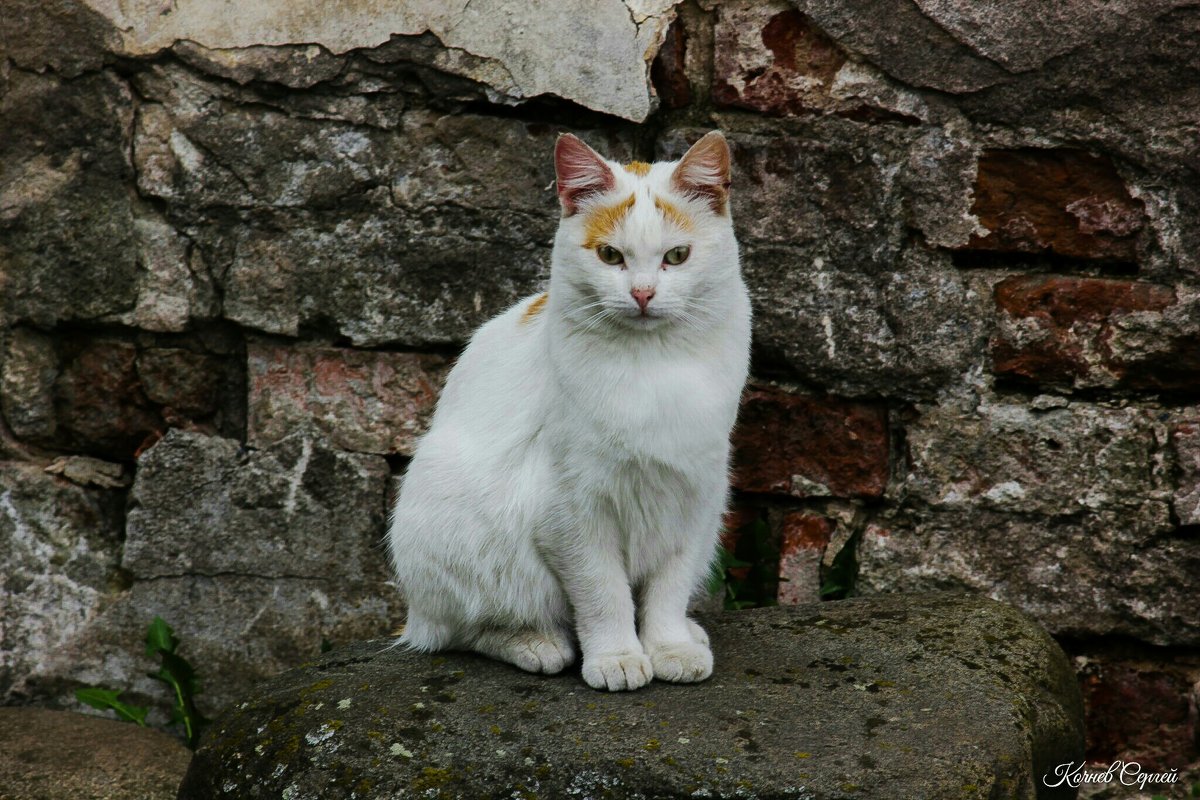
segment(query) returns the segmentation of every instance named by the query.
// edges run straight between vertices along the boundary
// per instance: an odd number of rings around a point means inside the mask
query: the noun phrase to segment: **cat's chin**
[[[628,330],[643,331],[658,330],[669,324],[672,320],[668,315],[662,314],[631,314],[617,318],[619,326]]]

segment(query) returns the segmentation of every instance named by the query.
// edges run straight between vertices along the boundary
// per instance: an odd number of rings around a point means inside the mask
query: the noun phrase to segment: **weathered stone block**
[[[3,358],[0,362],[0,408],[9,427],[16,436],[22,438],[48,438],[53,436],[56,430],[53,387],[58,374],[58,357],[51,339],[29,328],[19,327],[8,332]]]
[[[996,402],[986,398],[972,411],[945,405],[928,409],[907,430],[910,469],[904,487],[909,495],[934,508],[988,508],[1012,513],[1069,516],[1102,509],[1134,510],[1149,502],[1164,503],[1169,495],[1153,473],[1156,445],[1153,414],[1136,408],[1116,409],[1081,403],[1043,410],[1012,402]]]
[[[910,225],[920,231],[928,243],[939,247],[958,248],[966,245],[973,235],[986,235],[987,231],[972,212],[978,164],[978,146],[957,124],[927,129],[913,144],[909,151],[906,167],[900,177],[904,192],[904,213]]]
[[[744,267],[754,304],[755,340],[763,355],[788,367],[809,385],[850,397],[893,397],[916,399],[934,394],[938,387],[957,379],[982,358],[985,350],[984,299],[949,262],[946,256],[921,249],[904,252],[893,268],[879,276],[859,274],[848,267],[796,249],[753,247],[745,252]],[[898,304],[906,309],[901,317],[892,312]]]
[[[219,4],[189,5],[164,15],[156,6],[113,7],[91,1],[107,49],[116,56],[136,59],[155,56],[179,42],[196,42],[205,46],[184,49],[184,57],[235,80],[274,79],[292,86],[312,85],[277,64],[282,58],[263,57],[266,50],[279,45],[312,63],[311,71],[331,77],[337,74],[335,56],[355,51],[371,53],[397,36],[416,38],[426,34],[440,45],[432,67],[485,84],[492,102],[513,103],[550,94],[601,112],[639,122],[645,120],[652,108],[645,74],[665,28],[674,16],[672,2],[598,5],[582,0],[559,5],[556,14],[513,0],[490,0],[479,6],[449,6],[439,2],[408,3],[398,6],[377,2],[332,7],[317,15],[302,7],[230,7]],[[241,55],[248,64],[239,70]]]
[[[793,605],[820,601],[820,596],[822,560],[837,522],[824,516],[802,512],[789,512],[783,516],[781,526],[778,601],[781,605]]]
[[[1133,161],[1159,157],[1161,163],[1185,159],[1194,170],[1196,155],[1185,146],[1186,137],[1175,134],[1195,115],[1196,100],[1184,77],[1196,66],[1194,36],[1196,13],[1181,0],[1170,0],[1154,7],[1115,5],[1099,2],[1067,6],[1021,0],[1000,5],[968,4],[938,0],[890,8],[882,15],[876,6],[859,0],[798,0],[797,6],[844,47],[908,85],[958,95],[958,104],[970,117],[1024,131],[1045,131],[1057,141],[1086,141],[1122,151]]]
[[[778,1],[767,3],[736,2],[720,5],[715,29],[713,98],[718,106],[745,108],[778,116],[791,116],[807,112],[820,112],[834,105],[830,90],[838,71],[846,61],[846,53],[792,5]]]
[[[1083,758],[1082,711],[1075,677],[1065,656],[1042,630],[1011,608],[973,598],[925,595],[865,599],[724,614],[708,622],[717,663],[711,680],[699,685],[654,684],[634,694],[590,692],[573,674],[548,679],[470,655],[408,653],[375,641],[344,648],[262,685],[222,716],[198,752],[181,787],[180,800],[209,800],[225,793],[330,800],[370,794],[434,793],[449,797],[531,795],[627,798],[707,796],[937,798],[1032,797],[1053,766]],[[1068,797],[1075,792],[1040,789],[1039,797]]]
[[[281,440],[297,428],[312,424],[341,449],[370,453],[411,455],[418,437],[425,432],[450,365],[445,357],[434,355],[354,350],[343,348],[284,347],[266,344],[252,344],[248,349],[249,392],[248,431],[250,442],[259,446]]]
[[[43,654],[27,682],[40,696],[69,702],[70,687],[82,684],[129,688],[131,701],[163,710],[170,705],[161,684],[145,675],[152,662],[144,655],[146,626],[158,615],[170,623],[181,641],[181,653],[199,668],[202,691],[197,701],[202,711],[210,716],[241,698],[255,684],[319,655],[323,640],[339,643],[389,635],[403,622],[403,605],[393,589],[371,576],[356,580],[337,574],[336,567],[320,577],[259,577],[231,574],[213,576],[191,575],[134,581],[130,589],[106,600],[102,611],[74,630],[54,652]]]
[[[108,492],[86,489],[46,473],[37,465],[0,461],[0,697],[0,701],[11,703],[38,694],[32,678],[90,624],[119,580],[121,496]]]
[[[267,449],[246,452],[233,440],[173,430],[141,457],[130,499],[122,566],[139,580],[172,576],[233,574],[273,578],[340,579],[349,582],[385,579],[385,559],[376,547],[383,536],[388,468],[382,458],[342,452],[302,432]]]
[[[1200,417],[1182,421],[1174,425],[1170,433],[1170,439],[1177,466],[1177,482],[1175,487],[1172,507],[1176,516],[1182,525],[1200,525]]]
[[[1052,253],[1077,258],[1136,261],[1137,235],[1145,223],[1144,204],[1132,197],[1109,160],[1081,151],[1067,150],[988,150],[980,156],[972,210],[988,233],[971,237],[968,249],[1008,252]]]
[[[116,321],[153,331],[184,332],[193,322],[214,319],[220,313],[215,284],[201,253],[188,238],[180,233],[163,219],[141,210],[134,222],[139,271],[136,306],[132,311],[115,315]]]
[[[9,627],[0,650],[0,693],[68,703],[71,689],[82,684],[129,689],[132,702],[158,707],[166,705],[160,684],[148,678],[143,639],[146,627],[156,615],[168,620],[183,642],[183,654],[201,670],[201,707],[210,714],[236,698],[254,682],[318,654],[323,639],[343,641],[388,634],[402,620],[402,603],[387,582],[386,557],[379,547],[384,532],[387,465],[380,457],[345,453],[297,436],[264,450],[242,450],[236,441],[174,430],[140,459],[126,517],[124,553],[119,542],[119,512],[113,508],[110,527],[82,533],[83,521],[100,515],[91,507],[107,494],[84,490],[25,467],[18,468],[11,511],[7,485],[0,489],[0,543],[16,548],[13,556],[0,549],[0,591],[16,598],[16,619],[6,612],[0,620]]]
[[[163,67],[144,80],[143,91],[156,101],[140,108],[134,153],[141,192],[168,201],[175,216],[194,221],[181,225],[207,263],[228,265],[221,279],[224,316],[247,327],[294,337],[310,326],[335,330],[359,345],[399,343],[421,346],[464,342],[479,324],[538,287],[548,274],[549,250],[559,212],[552,184],[554,126],[473,115],[437,115],[427,111],[405,112],[396,131],[287,114],[210,95],[219,90],[177,68]],[[609,155],[627,159],[631,151],[627,138],[585,134]],[[243,209],[235,222],[200,211],[218,207]],[[220,116],[208,112],[204,99],[223,108]]]
[[[1200,642],[1200,608],[1194,600],[1200,590],[1200,542],[1193,537],[1172,535],[1166,504],[1151,502],[1143,506],[1063,517],[990,511],[977,508],[898,514],[868,526],[858,551],[859,569],[857,588],[866,593],[966,589],[1017,605],[1055,633],[1075,637],[1123,635],[1158,644],[1197,646]]]
[[[733,486],[744,491],[783,494],[799,497],[850,496],[876,497],[883,494],[889,475],[889,445],[886,412],[881,405],[798,395],[759,383],[750,387],[744,394],[735,435],[735,467]]]
[[[895,177],[912,133],[888,129],[868,132],[864,127],[839,118],[811,119],[781,135],[733,132],[728,135],[734,159],[731,211],[741,244],[820,245],[816,252],[843,268],[869,273],[890,264],[899,249],[899,222],[886,213],[899,203]],[[667,130],[658,141],[659,158],[679,158],[707,129],[679,128]]]
[[[903,191],[896,176],[903,173],[914,134],[890,129],[866,134],[862,127],[841,119],[810,120],[784,135],[731,134],[735,173],[731,193],[732,214],[743,250],[743,267],[754,306],[755,340],[761,356],[787,367],[810,385],[845,396],[895,396],[912,399],[928,395],[982,358],[984,301],[944,253],[915,244],[903,246]],[[658,143],[661,157],[678,157],[702,131],[676,128],[665,133]],[[892,312],[897,306],[906,309],[901,317]]]
[[[96,320],[135,306],[138,275],[130,185],[134,176],[128,158],[133,101],[128,86],[109,72],[96,72],[68,82],[50,74],[14,71],[4,77],[6,89],[0,96],[0,118],[5,119],[5,134],[0,139],[0,160],[6,176],[0,186],[0,323],[27,320],[46,328],[61,320]]]

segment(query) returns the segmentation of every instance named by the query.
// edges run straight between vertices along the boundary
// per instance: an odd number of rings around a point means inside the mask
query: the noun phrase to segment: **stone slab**
[[[180,741],[160,731],[88,715],[34,708],[0,708],[0,800],[172,800],[192,755]]]
[[[218,720],[198,752],[178,795],[181,800],[201,800],[232,795],[242,798],[457,797],[597,797],[620,798],[745,797],[963,798],[1056,796],[1038,782],[1047,769],[1083,756],[1080,692],[1067,659],[1048,635],[1020,613],[997,603],[965,596],[931,594],[895,596],[725,614],[708,621],[717,661],[713,677],[702,685],[678,686],[659,683],[633,694],[602,694],[585,687],[575,670],[549,679],[470,655],[405,653],[378,639],[341,649],[262,685]]]
[[[141,458],[132,491],[122,566],[139,580],[194,574],[211,575],[236,574],[275,578],[292,577],[357,581],[367,576],[383,581],[383,557],[374,549],[384,529],[388,472],[383,458],[342,452],[301,431],[265,450],[243,449],[236,440],[173,430]]]

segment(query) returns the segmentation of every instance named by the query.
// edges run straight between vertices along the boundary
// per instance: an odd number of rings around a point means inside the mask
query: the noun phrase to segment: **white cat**
[[[429,429],[417,447],[394,510],[389,537],[392,561],[410,610],[401,642],[418,650],[469,649],[535,672],[556,673],[574,661],[576,640],[582,651],[582,676],[591,687],[615,691],[637,689],[653,679],[693,683],[711,675],[712,656],[704,630],[686,616],[689,598],[704,583],[717,542],[728,489],[729,438],[748,368],[751,312],[728,208],[730,153],[723,135],[714,131],[698,141],[679,162],[619,164],[605,160],[575,136],[561,135],[554,153],[562,215],[553,250],[549,292],[523,300],[478,329],[450,375]]]

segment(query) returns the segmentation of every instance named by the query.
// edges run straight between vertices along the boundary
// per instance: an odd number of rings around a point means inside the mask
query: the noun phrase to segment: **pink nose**
[[[638,304],[641,311],[644,314],[650,301],[655,295],[655,288],[633,288],[630,293]]]

